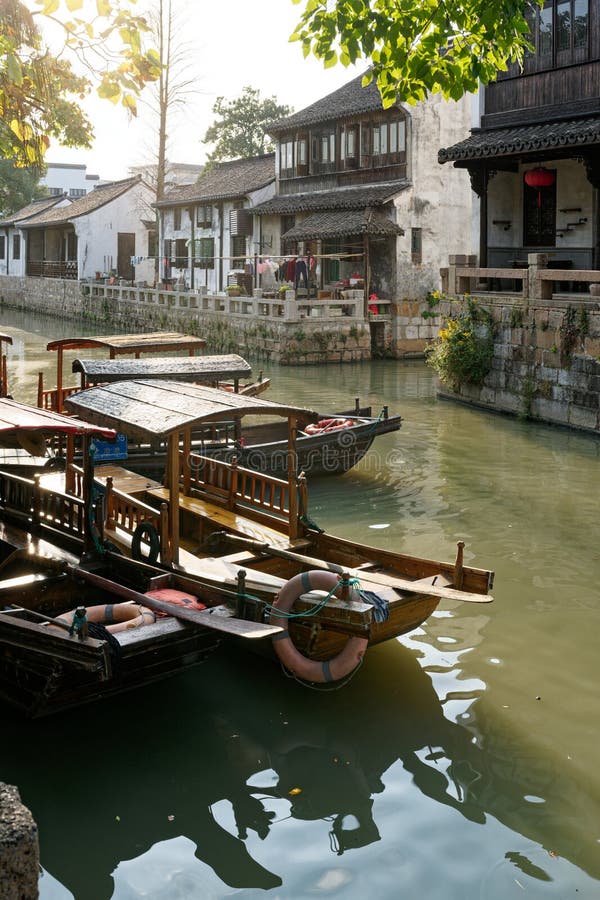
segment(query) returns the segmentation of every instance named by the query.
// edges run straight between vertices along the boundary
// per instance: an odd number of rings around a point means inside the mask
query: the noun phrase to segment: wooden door
[[[135,233],[118,233],[117,273],[119,277],[129,280],[133,279],[134,275],[134,270],[130,260],[135,254]]]
[[[552,185],[540,188],[530,187],[524,182],[524,247],[556,247],[556,179]]]

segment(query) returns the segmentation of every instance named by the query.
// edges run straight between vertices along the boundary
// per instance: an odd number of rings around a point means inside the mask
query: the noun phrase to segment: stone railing
[[[521,296],[525,301],[536,300],[551,300],[555,294],[562,295],[573,293],[575,285],[600,283],[600,270],[578,270],[553,268],[546,254],[530,253],[527,258],[528,268],[511,268],[477,267],[475,256],[461,255],[449,256],[449,267],[440,270],[443,292],[453,296],[466,294],[499,293],[508,293]],[[582,299],[590,295],[579,290],[577,299]]]
[[[115,301],[147,307],[223,313],[229,317],[261,318],[283,322],[294,322],[306,317],[317,318],[334,318],[343,317],[365,322],[363,291],[348,291],[340,298],[313,299],[297,298],[293,290],[287,290],[283,296],[265,297],[260,289],[255,290],[253,296],[234,296],[224,292],[208,293],[205,288],[193,291],[158,289],[118,284],[110,285],[93,281],[81,282],[83,291],[93,299]]]

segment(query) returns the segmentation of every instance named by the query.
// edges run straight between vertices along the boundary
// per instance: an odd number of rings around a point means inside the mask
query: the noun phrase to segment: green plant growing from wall
[[[521,308],[517,306],[513,306],[511,309],[510,322],[510,326],[514,329],[518,328],[522,328],[523,324],[523,313]]]
[[[460,316],[448,318],[437,339],[428,350],[427,361],[435,370],[443,383],[457,391],[463,383],[478,385],[482,383],[491,367],[494,345],[494,325],[492,317],[488,311],[479,307],[475,299],[466,296],[466,309]]]
[[[429,308],[422,311],[422,318],[427,319],[437,318],[440,314],[438,308],[440,303],[443,298],[441,293],[438,291],[432,291],[427,293],[425,300]]]
[[[531,418],[532,412],[532,403],[536,389],[536,383],[534,377],[529,375],[524,378],[522,385],[522,391],[521,395],[522,405],[519,414],[519,418],[526,419]]]
[[[567,368],[571,365],[573,353],[582,342],[584,338],[589,332],[589,318],[587,310],[583,307],[577,308],[571,306],[566,309],[560,328],[560,348],[561,364]]]
[[[587,309],[583,306],[578,309],[577,314],[577,325],[579,334],[582,339],[589,335],[589,313]]]

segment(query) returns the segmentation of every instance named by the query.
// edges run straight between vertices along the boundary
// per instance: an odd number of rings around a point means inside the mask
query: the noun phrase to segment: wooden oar
[[[481,595],[451,588],[414,582],[400,577],[345,567],[319,559],[288,551],[279,549],[268,544],[226,533],[222,536],[229,543],[246,547],[260,554],[278,557],[316,569],[322,569],[342,575],[347,574],[351,577],[355,577],[369,584],[389,586],[401,591],[438,597],[444,599],[476,603],[487,603],[492,602],[493,598],[490,594]]]
[[[173,617],[212,629],[247,639],[258,639],[272,636],[284,630],[278,626],[243,620],[230,615],[221,607],[215,607],[204,610],[195,610],[188,607],[173,604],[153,598],[74,565],[70,570],[74,577],[80,578],[86,582],[121,597],[153,610],[165,613]]]

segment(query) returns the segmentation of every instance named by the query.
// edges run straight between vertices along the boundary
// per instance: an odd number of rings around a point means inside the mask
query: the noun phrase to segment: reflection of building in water
[[[567,776],[554,761],[537,753],[534,738],[529,743],[510,731],[510,719],[501,720],[481,702],[470,706],[469,730],[450,721],[415,653],[396,645],[379,649],[350,686],[327,695],[292,688],[255,662],[251,679],[244,658],[213,659],[203,667],[204,683],[183,679],[137,694],[133,712],[126,699],[44,723],[44,740],[59,749],[51,778],[39,780],[37,723],[8,724],[7,741],[2,751],[3,777],[18,783],[39,825],[42,865],[78,897],[89,896],[89,884],[95,884],[95,900],[113,897],[112,874],[121,860],[138,858],[155,844],[181,834],[196,845],[195,855],[231,888],[268,890],[281,885],[285,871],[269,871],[250,855],[252,832],[265,841],[278,841],[278,822],[271,808],[285,806],[291,817],[306,822],[328,822],[330,852],[339,855],[378,841],[377,802],[396,763],[412,775],[412,785],[424,796],[482,826],[489,815],[516,833],[567,859],[597,879],[600,875],[596,846],[598,798],[573,775]],[[217,812],[219,805],[231,806],[232,815],[226,819]],[[81,764],[81,776],[73,769],[73,747]],[[76,779],[77,790],[64,789]]]

